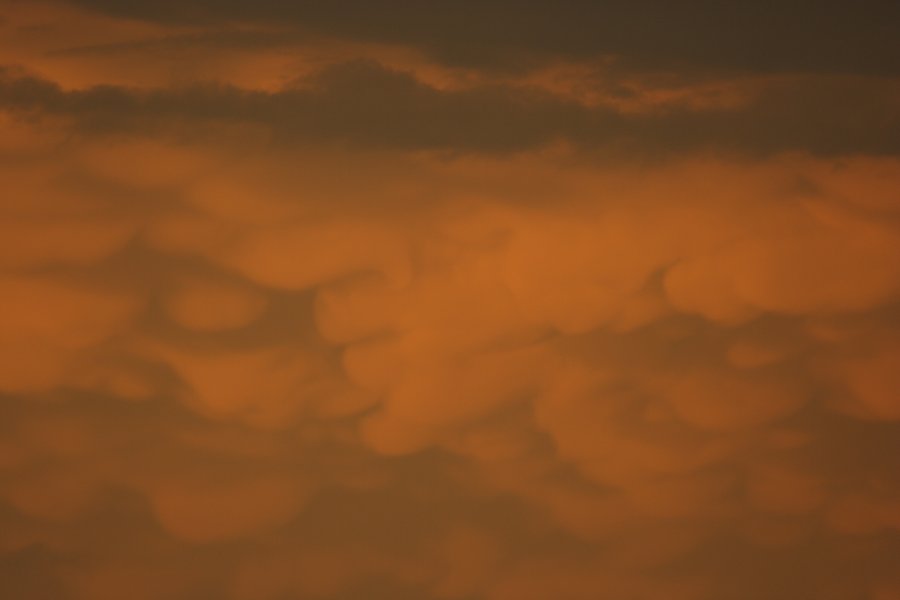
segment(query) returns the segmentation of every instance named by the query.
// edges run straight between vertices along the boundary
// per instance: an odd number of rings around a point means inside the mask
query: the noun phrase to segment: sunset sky
[[[4,600],[900,600],[900,1],[746,3],[705,0],[340,0],[0,0],[0,597]]]

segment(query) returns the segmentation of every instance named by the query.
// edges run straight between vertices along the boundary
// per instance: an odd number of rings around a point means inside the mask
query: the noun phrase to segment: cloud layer
[[[900,437],[900,162],[894,53],[863,65],[867,51],[887,45],[887,4],[848,16],[808,6],[813,22],[861,43],[841,55],[794,12],[782,15],[796,36],[773,41],[770,55],[747,56],[745,42],[770,15],[643,6],[702,35],[690,44],[624,6],[561,4],[554,24],[528,8],[500,35],[481,30],[512,10],[498,1],[472,5],[470,40],[415,2],[388,19],[377,2],[350,12],[352,19],[269,3],[87,4],[2,4],[0,99],[0,595],[17,598],[278,600],[296,598],[754,600],[900,598]],[[270,19],[290,18],[281,33]]]

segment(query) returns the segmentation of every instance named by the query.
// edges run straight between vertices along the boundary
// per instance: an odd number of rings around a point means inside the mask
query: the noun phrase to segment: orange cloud
[[[4,7],[2,56],[19,66],[0,73],[0,526],[0,594],[18,597],[274,600],[293,595],[315,598],[594,598],[687,599],[821,597],[890,599],[895,594],[900,350],[897,310],[900,281],[899,161],[865,119],[835,146],[786,106],[824,90],[876,90],[875,121],[896,83],[882,76],[630,72],[614,59],[542,60],[516,71],[442,62],[421,44],[332,34],[248,43],[286,30],[267,23],[158,22],[48,5]],[[729,132],[752,113],[752,124],[787,121],[782,132],[743,126],[733,148]]]

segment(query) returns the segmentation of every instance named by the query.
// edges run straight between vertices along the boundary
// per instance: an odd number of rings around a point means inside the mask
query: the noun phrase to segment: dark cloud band
[[[394,71],[372,62],[357,61],[332,66],[299,85],[272,92],[245,89],[223,84],[196,84],[184,87],[140,90],[108,85],[70,92],[49,81],[8,71],[0,72],[0,107],[21,113],[60,115],[74,118],[82,129],[94,132],[130,131],[161,127],[193,127],[214,122],[258,124],[270,128],[280,142],[291,144],[339,142],[372,147],[502,153],[534,149],[560,140],[584,149],[614,148],[617,153],[642,157],[693,151],[725,151],[761,155],[798,150],[823,155],[858,154],[893,155],[900,151],[900,83],[891,79],[859,77],[805,77],[777,79],[761,83],[740,106],[707,108],[675,107],[628,114],[607,106],[591,107],[537,88],[498,83],[456,90],[439,90],[422,83],[409,73]]]

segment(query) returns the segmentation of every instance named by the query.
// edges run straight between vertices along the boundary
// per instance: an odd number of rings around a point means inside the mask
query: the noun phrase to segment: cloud
[[[159,138],[101,148],[92,140],[77,148],[68,168],[90,178],[93,195],[67,207],[56,187],[71,179],[21,178],[20,190],[45,199],[24,211],[9,204],[8,214],[43,227],[48,220],[102,232],[106,222],[121,222],[124,234],[88,251],[35,255],[6,266],[3,333],[10,360],[1,380],[10,399],[0,494],[13,522],[36,540],[53,533],[75,552],[94,552],[91,565],[59,580],[74,595],[101,597],[126,584],[174,568],[172,589],[148,588],[148,597],[218,592],[240,599],[300,593],[337,598],[368,587],[436,597],[506,597],[569,585],[574,598],[610,587],[643,597],[711,598],[721,590],[703,554],[728,535],[751,547],[797,547],[817,531],[836,537],[893,529],[889,459],[865,474],[820,453],[859,445],[851,434],[816,421],[822,417],[892,428],[896,223],[881,181],[897,167],[880,159],[827,160],[791,155],[756,162],[694,158],[649,166],[584,165],[565,152],[489,158],[381,155],[341,150],[317,156],[285,148],[263,160],[236,160],[248,150]],[[390,558],[379,558],[392,534],[367,525],[348,526],[330,546],[286,549],[317,510],[327,533],[344,519],[316,504],[335,493],[355,511],[375,510],[395,529],[421,498],[406,487],[427,474],[458,496],[454,506],[427,500],[422,535],[405,540]],[[201,574],[187,575],[161,550],[117,563],[90,539],[63,533],[105,510],[113,493],[138,499],[123,526],[200,556]],[[213,549],[252,543],[275,544],[258,560],[236,553],[212,560]],[[468,534],[432,532],[431,511],[446,511]],[[590,559],[603,548],[614,549],[623,565],[599,569]],[[133,175],[120,166],[122,157],[137,157],[147,169]],[[352,157],[361,177],[352,183],[337,176]],[[224,569],[238,573],[216,587],[202,581]],[[114,202],[125,190],[134,201],[125,210]],[[656,574],[659,565],[671,565],[678,576]],[[429,455],[446,462],[417,467]],[[34,173],[49,168],[37,154]],[[322,565],[301,578],[296,569]],[[431,190],[431,202],[410,201]]]
[[[540,148],[563,141],[584,149],[613,151],[628,156],[656,156],[687,151],[720,151],[766,155],[793,150],[828,155],[861,153],[896,155],[898,86],[895,79],[853,76],[813,76],[764,79],[749,90],[749,100],[736,106],[702,108],[680,105],[646,113],[624,113],[609,105],[590,106],[533,86],[490,82],[461,89],[437,89],[418,79],[413,72],[396,70],[372,61],[358,60],[330,65],[301,81],[301,86],[288,85],[274,91],[242,88],[221,82],[143,89],[107,84],[66,91],[53,82],[6,68],[0,75],[0,107],[19,115],[69,117],[86,133],[145,133],[161,127],[175,132],[189,125],[198,131],[227,124],[262,127],[276,142],[289,145],[344,144],[396,149],[504,153]],[[855,115],[851,121],[842,118],[847,112]]]
[[[323,11],[309,21],[306,41],[255,42],[258,23],[210,24],[252,9],[225,3],[217,17],[195,3],[191,20],[129,21],[73,8],[10,10],[2,50],[18,64],[0,77],[0,479],[0,590],[11,597],[275,600],[281,598],[596,598],[890,598],[896,589],[898,510],[898,315],[900,234],[893,78],[870,73],[838,73],[859,58],[811,60],[774,42],[771,54],[802,62],[807,72],[766,73],[765,56],[743,63],[727,53],[691,64],[728,60],[729,73],[657,72],[587,64],[615,39],[576,52],[548,39],[547,60],[506,71],[441,62],[460,37],[386,32],[378,18],[351,32]],[[529,8],[490,47],[515,56],[526,24],[544,31]],[[51,43],[69,17],[100,37],[101,47],[86,49],[80,32]],[[186,70],[169,71],[145,49],[173,47]],[[240,65],[279,64],[271,78],[239,77]],[[848,33],[868,28],[825,12],[819,23]],[[471,7],[491,24],[504,4]],[[718,23],[725,13],[711,12],[677,18]],[[395,17],[423,24],[419,6]],[[243,26],[251,33],[232,38],[216,28]],[[255,16],[296,11],[262,4]],[[133,81],[111,64],[136,66]],[[209,52],[191,63],[191,49],[204,45]],[[675,43],[676,63],[691,54]]]
[[[150,493],[154,512],[165,529],[178,538],[193,542],[211,542],[229,539],[275,527],[289,521],[300,509],[304,491],[290,478],[278,478],[255,477],[224,484],[193,484],[188,482],[164,483],[155,487]]]
[[[61,384],[73,369],[77,369],[86,350],[94,349],[123,329],[140,305],[128,295],[73,287],[51,279],[23,276],[7,277],[0,281],[3,298],[4,319],[0,332],[0,347],[4,356],[1,387],[6,392],[34,391],[53,388]]]

